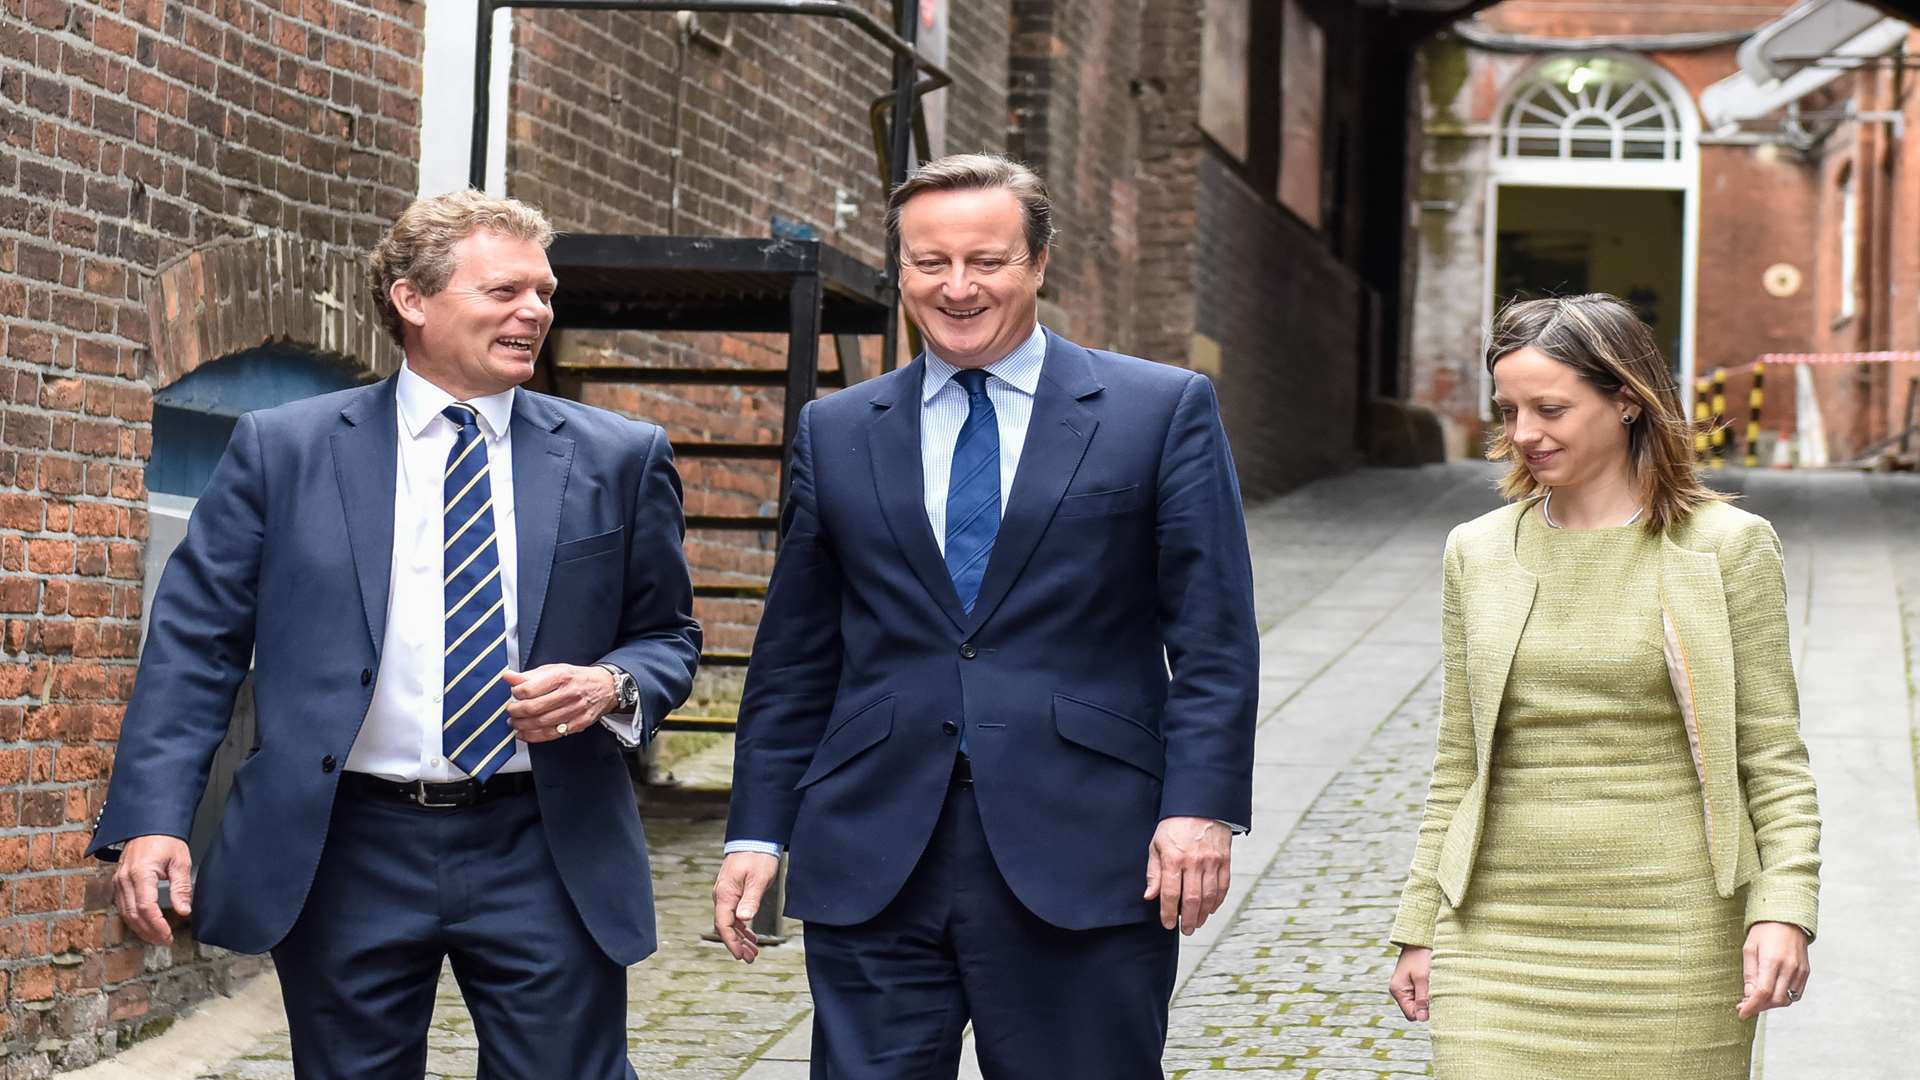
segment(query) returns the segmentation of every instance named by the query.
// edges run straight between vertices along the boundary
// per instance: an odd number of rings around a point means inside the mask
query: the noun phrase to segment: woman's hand
[[[1807,936],[1801,928],[1791,924],[1775,922],[1756,922],[1750,928],[1743,951],[1744,995],[1736,1010],[1742,1019],[1750,1019],[1765,1010],[1787,1006],[1800,999],[1810,974]]]
[[[1422,947],[1403,947],[1390,981],[1390,994],[1408,1020],[1425,1021],[1429,1019],[1429,975],[1432,949]]]

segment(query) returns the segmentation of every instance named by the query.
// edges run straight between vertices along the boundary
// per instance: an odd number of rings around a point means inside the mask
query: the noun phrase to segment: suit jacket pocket
[[[619,549],[622,545],[625,529],[621,526],[606,532],[558,543],[554,549],[554,565],[570,562]]]
[[[816,749],[809,767],[795,786],[796,790],[809,786],[837,769],[890,735],[894,712],[895,695],[890,694],[865,706],[832,725]]]
[[[1165,747],[1163,738],[1134,720],[1110,709],[1063,694],[1053,696],[1053,714],[1056,730],[1065,740],[1129,764],[1157,778],[1163,778],[1165,767]]]
[[[1142,494],[1138,483],[1117,489],[1069,494],[1060,499],[1056,515],[1062,517],[1117,515],[1138,509],[1142,502]]]

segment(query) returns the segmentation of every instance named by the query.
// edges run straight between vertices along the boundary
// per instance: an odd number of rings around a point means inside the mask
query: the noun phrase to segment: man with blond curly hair
[[[121,917],[148,943],[170,942],[173,930],[155,900],[161,878],[202,943],[273,955],[283,988],[296,1072],[304,1080],[417,1080],[426,1070],[426,1034],[442,964],[449,961],[475,1021],[483,1078],[632,1078],[625,1052],[626,971],[655,948],[645,841],[623,758],[687,694],[701,643],[682,546],[681,486],[659,427],[524,390],[552,321],[551,225],[531,206],[470,191],[417,201],[405,211],[369,257],[373,296],[406,361],[391,379],[243,416],[160,582],[93,853],[119,862],[114,880]],[[185,837],[248,666],[254,674],[259,742],[235,776],[217,839],[195,884]]]

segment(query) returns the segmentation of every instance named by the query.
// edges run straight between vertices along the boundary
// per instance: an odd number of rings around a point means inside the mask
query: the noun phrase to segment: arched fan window
[[[1681,120],[1668,92],[1641,67],[1623,60],[1606,57],[1561,57],[1541,64],[1511,98],[1501,122],[1500,155],[1509,158],[1584,159],[1623,162],[1677,162],[1683,159],[1685,145]]]

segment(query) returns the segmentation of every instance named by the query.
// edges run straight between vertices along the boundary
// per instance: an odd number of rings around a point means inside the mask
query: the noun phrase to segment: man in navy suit
[[[1054,227],[1040,178],[1005,158],[965,154],[924,164],[890,198],[887,231],[903,262],[902,297],[927,346],[912,365],[807,405],[800,418],[780,549],[742,700],[726,855],[715,888],[715,927],[735,956],[751,962],[758,948],[749,926],[785,847],[791,851],[788,913],[805,921],[806,961],[815,1004],[813,1076],[835,1080],[916,1080],[956,1076],[963,1028],[970,1021],[987,1078],[1159,1078],[1180,929],[1190,934],[1220,905],[1228,885],[1231,834],[1248,823],[1258,663],[1249,556],[1237,481],[1210,381],[1186,370],[1078,346],[1037,326],[1036,307]]]
[[[625,1052],[626,969],[655,948],[651,887],[642,829],[624,758],[687,693],[701,642],[682,548],[681,489],[666,439],[658,427],[523,390],[552,319],[548,221],[525,204],[467,191],[413,203],[370,257],[375,297],[406,362],[392,379],[243,416],[160,582],[109,788],[90,850],[117,862],[117,903],[130,928],[152,944],[172,939],[155,894],[161,878],[201,941],[243,952],[271,951],[283,987],[297,1075],[325,1080],[418,1080],[426,1068],[426,1034],[443,960],[450,960],[476,1024],[483,1078],[632,1078]],[[249,663],[254,670],[259,742],[235,775],[217,840],[194,883],[185,836]]]

